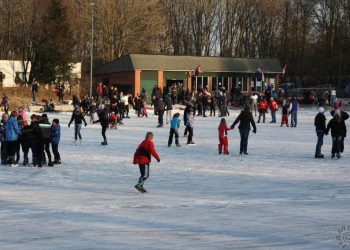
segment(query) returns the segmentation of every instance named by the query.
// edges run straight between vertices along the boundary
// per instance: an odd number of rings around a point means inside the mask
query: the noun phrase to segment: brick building
[[[233,88],[238,88],[243,93],[249,93],[253,91],[257,91],[264,90],[266,85],[270,84],[274,89],[278,89],[282,68],[278,59],[233,58],[219,57],[185,56],[165,55],[129,54],[94,69],[93,74],[95,83],[102,82],[106,85],[112,85],[125,92],[130,92],[135,95],[139,93],[143,87],[150,96],[153,87],[157,84],[160,88],[164,88],[175,83],[182,83],[185,89],[193,90],[208,86],[212,91],[220,86],[224,86],[229,92]],[[201,73],[197,76],[193,76],[192,72],[200,64]],[[260,66],[264,73],[264,82],[262,82],[261,75],[255,74]]]

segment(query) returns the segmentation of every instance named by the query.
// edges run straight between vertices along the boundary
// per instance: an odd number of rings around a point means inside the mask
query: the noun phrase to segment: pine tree
[[[65,80],[70,79],[70,72],[72,67],[73,53],[76,42],[74,36],[67,18],[67,12],[66,7],[62,4],[61,0],[51,0],[51,3],[47,10],[47,13],[43,17],[42,29],[35,34],[33,41],[33,46],[34,56],[32,62],[32,66],[30,74],[30,81],[37,80],[46,83],[52,83],[58,78]]]

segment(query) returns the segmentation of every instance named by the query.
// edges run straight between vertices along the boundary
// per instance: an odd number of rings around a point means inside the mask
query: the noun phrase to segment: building
[[[224,86],[229,92],[234,88],[240,89],[241,93],[246,93],[264,90],[267,84],[271,84],[274,89],[278,89],[282,68],[278,59],[233,58],[221,57],[186,56],[168,55],[157,55],[129,54],[94,69],[93,74],[95,83],[101,82],[106,85],[113,85],[124,91],[130,92],[136,95],[144,88],[150,96],[153,87],[156,85],[161,88],[167,87],[175,83],[182,83],[185,89],[194,90],[203,87],[207,87],[212,90],[216,89],[220,86]],[[193,76],[193,72],[199,64],[201,71],[198,76]],[[257,74],[257,68],[261,68],[264,74],[264,83],[261,76]]]
[[[24,78],[24,65],[26,62],[19,61],[5,60],[0,60],[0,72],[4,73],[5,78],[2,82],[2,86],[5,87],[15,87],[18,80],[23,82]],[[74,63],[73,65],[71,74],[72,78],[76,78],[81,79],[81,63]],[[29,61],[27,68],[27,79],[29,79],[29,75],[31,68],[31,64]]]

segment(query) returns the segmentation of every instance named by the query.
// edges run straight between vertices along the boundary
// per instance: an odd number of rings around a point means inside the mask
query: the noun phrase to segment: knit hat
[[[323,107],[319,107],[319,113],[324,113],[324,111],[325,111]]]
[[[244,111],[250,111],[250,107],[249,104],[245,104],[244,107]]]

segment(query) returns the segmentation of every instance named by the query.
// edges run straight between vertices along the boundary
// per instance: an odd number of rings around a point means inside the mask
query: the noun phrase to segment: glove
[[[234,129],[234,126],[229,127],[232,129]]]
[[[85,128],[87,125],[87,123],[85,123]]]
[[[70,126],[70,124],[68,124],[68,129]]]
[[[257,132],[256,129],[255,130],[254,128],[253,133],[257,134],[255,133]]]
[[[157,160],[158,164],[160,161],[161,160]]]

